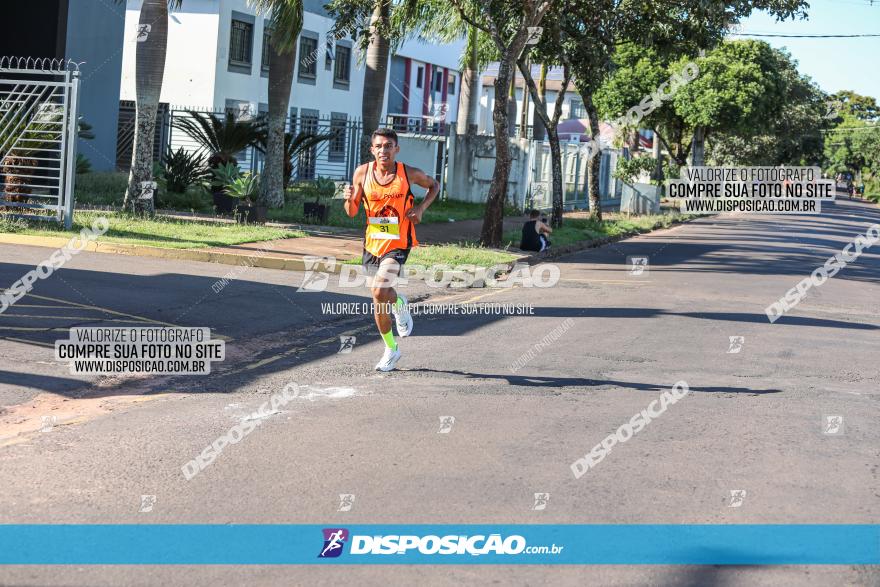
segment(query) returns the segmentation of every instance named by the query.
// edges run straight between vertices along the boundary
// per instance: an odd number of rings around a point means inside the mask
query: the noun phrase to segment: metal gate
[[[74,199],[74,186],[78,122],[77,113],[77,98],[79,83],[78,65],[74,62],[55,59],[45,59],[2,57],[0,61],[0,207],[24,217],[62,221],[67,229],[71,228]]]

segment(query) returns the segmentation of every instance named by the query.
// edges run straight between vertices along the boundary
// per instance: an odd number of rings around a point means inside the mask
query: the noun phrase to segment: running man
[[[439,191],[439,183],[420,170],[394,160],[400,150],[397,135],[393,130],[381,128],[373,132],[371,138],[371,152],[376,161],[361,165],[355,171],[352,185],[346,185],[344,193],[344,209],[350,217],[356,216],[363,198],[367,220],[363,256],[364,269],[375,274],[371,287],[374,305],[374,319],[386,346],[383,356],[374,369],[381,371],[392,371],[402,355],[392,331],[391,319],[387,310],[390,306],[395,319],[398,335],[404,337],[409,336],[413,329],[413,321],[404,296],[396,293],[393,285],[413,246],[418,246],[414,225],[420,223],[425,210],[431,205]],[[423,200],[416,206],[411,188],[412,183],[428,190]]]

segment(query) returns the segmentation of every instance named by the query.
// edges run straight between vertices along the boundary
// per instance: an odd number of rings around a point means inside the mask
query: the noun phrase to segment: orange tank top
[[[367,225],[364,248],[378,258],[394,249],[406,249],[418,245],[413,224],[406,216],[406,212],[413,206],[414,198],[404,164],[397,161],[395,175],[391,181],[383,185],[375,179],[375,162],[370,162],[368,166],[363,188]]]

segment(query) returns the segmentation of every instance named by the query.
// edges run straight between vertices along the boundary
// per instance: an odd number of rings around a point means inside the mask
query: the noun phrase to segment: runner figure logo
[[[322,530],[324,539],[323,544],[323,548],[319,554],[318,558],[335,558],[340,556],[343,551],[343,547],[349,536],[349,531],[344,528],[328,528]]]
[[[338,511],[349,511],[352,509],[355,496],[354,494],[339,494],[340,502],[339,506]]]
[[[136,41],[139,42],[145,42],[148,38],[151,31],[151,24],[140,24],[138,25]]]
[[[50,432],[57,423],[57,417],[54,415],[45,415],[41,417],[42,426],[41,429],[42,432]]]
[[[349,335],[341,335],[340,338],[340,347],[337,354],[350,354],[356,341],[356,337]]]
[[[740,353],[743,347],[744,343],[744,336],[729,336],[729,348],[727,352],[729,354],[735,354]]]
[[[138,512],[145,513],[153,512],[153,508],[156,502],[156,495],[141,495],[141,505]]]
[[[648,269],[648,257],[634,257],[632,256],[628,258],[630,269],[629,271],[631,275],[636,276],[642,275],[646,273]]]
[[[827,415],[824,419],[823,433],[827,435],[837,435],[843,433],[843,417],[839,415]]]
[[[448,434],[451,430],[454,424],[455,420],[455,416],[440,416],[440,427],[438,433],[444,434]]]
[[[746,490],[730,490],[730,501],[727,507],[736,508],[740,507],[743,505],[746,494]]]
[[[545,510],[548,504],[550,496],[549,493],[535,493],[534,495],[535,501],[532,509],[537,511],[541,510]]]
[[[297,292],[320,292],[325,290],[329,281],[329,272],[322,270],[322,264],[326,267],[333,267],[335,264],[335,258],[331,257],[325,257],[307,256],[303,259],[306,270],[303,279],[302,284],[298,287]]]

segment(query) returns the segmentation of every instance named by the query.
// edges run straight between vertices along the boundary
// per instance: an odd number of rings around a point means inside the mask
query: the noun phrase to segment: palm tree
[[[271,30],[269,54],[268,105],[265,148],[266,158],[260,184],[259,203],[271,207],[281,207],[284,203],[284,190],[289,180],[288,166],[290,157],[285,158],[285,127],[296,60],[297,49],[296,40],[301,31],[303,22],[303,0],[251,0],[253,5],[259,10],[271,13]]]
[[[361,159],[366,160],[370,157],[369,148],[369,135],[379,126],[384,102],[388,66],[392,37],[396,32],[391,30],[392,14],[392,0],[331,0],[324,6],[336,21],[332,32],[338,37],[346,31],[351,31],[352,37],[357,39],[359,49],[365,56],[365,72],[362,105],[362,114],[363,134],[361,142]],[[394,11],[398,10],[401,5],[395,4]],[[404,0],[409,2],[418,0]]]
[[[367,161],[370,157],[369,142],[368,138],[375,129],[379,127],[384,100],[391,41],[387,32],[387,28],[390,22],[391,4],[390,0],[375,0],[369,27],[370,38],[366,53],[364,85],[362,105],[363,139],[361,143],[361,161]]]
[[[138,26],[139,30],[136,52],[136,122],[133,147],[132,163],[129,175],[128,187],[124,199],[124,208],[130,209],[136,213],[150,215],[154,214],[154,201],[152,197],[146,199],[141,197],[143,182],[151,182],[153,178],[153,144],[155,132],[156,116],[163,80],[167,47],[168,15],[169,6],[179,7],[182,0],[143,0]]]
[[[255,120],[238,120],[232,111],[226,111],[223,119],[212,113],[205,113],[187,110],[188,116],[177,118],[173,121],[173,126],[181,130],[197,143],[199,147],[208,153],[208,168],[212,169],[230,163],[237,164],[236,154],[252,146],[259,146],[265,139],[265,123],[260,117]]]
[[[323,142],[331,139],[335,137],[337,133],[316,134],[302,131],[294,135],[290,132],[284,133],[284,148],[282,166],[282,184],[283,190],[287,189],[293,170],[293,160],[300,154]],[[265,133],[258,148],[264,153],[268,152],[268,133]]]

